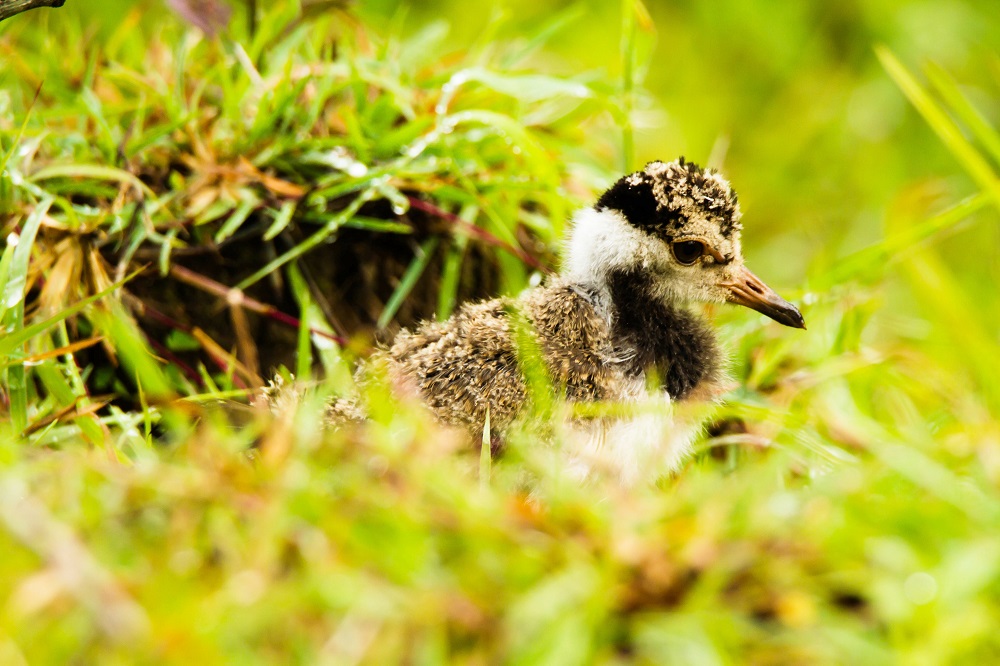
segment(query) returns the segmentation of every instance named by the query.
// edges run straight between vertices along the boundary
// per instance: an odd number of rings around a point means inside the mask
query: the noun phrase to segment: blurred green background
[[[67,2],[62,9],[38,9],[0,23],[0,209],[3,241],[0,358],[0,663],[289,663],[997,663],[1000,654],[1000,214],[1000,12],[992,1],[860,2],[400,2],[376,0],[257,3],[256,33],[250,34],[246,3],[232,3],[233,20],[210,37],[188,20],[227,5],[213,0]],[[300,378],[320,365],[338,380],[351,376],[298,259],[273,264],[314,239],[319,266],[346,265],[349,279],[369,268],[377,287],[333,302],[351,334],[378,322],[448,314],[460,298],[521,290],[555,257],[567,218],[625,171],[677,155],[723,169],[741,196],[747,262],[767,283],[802,305],[810,330],[790,332],[736,307],[713,310],[738,383],[684,471],[652,488],[568,485],[530,445],[485,469],[415,409],[375,392],[370,422],[346,433],[324,428],[324,403],[339,381],[318,382],[273,413],[245,406],[255,372],[234,373],[238,334],[213,348],[182,323],[151,322],[137,302],[196,313],[202,326],[250,315],[226,299],[248,274],[261,301],[322,330],[327,338],[281,321]],[[76,305],[139,265],[149,267],[124,305]],[[162,286],[184,291],[157,301]]]
[[[872,48],[881,43],[912,68],[931,60],[955,76],[971,99],[995,126],[1000,119],[996,47],[1000,40],[1000,13],[993,2],[744,2],[648,2],[649,29],[638,28],[637,77],[649,94],[641,96],[636,121],[636,153],[631,170],[652,159],[671,159],[681,154],[701,162],[716,159],[737,187],[746,214],[750,255],[782,284],[798,283],[811,267],[819,271],[835,258],[879,239],[894,198],[930,179],[952,196],[970,192],[972,185],[955,176],[955,161],[910,106],[879,63]],[[580,78],[592,73],[614,82],[622,77],[622,2],[497,2],[487,7],[465,2],[397,2],[369,0],[357,6],[373,26],[402,25],[406,34],[436,23],[441,29],[439,53],[460,51],[480,41],[515,42],[535,35],[541,26],[560,25],[545,50],[525,65]],[[961,264],[962,247],[971,242],[984,249],[997,247],[996,225],[984,224],[977,231],[987,235],[957,240],[948,256]],[[970,285],[998,278],[996,253],[968,266]],[[620,158],[598,137],[603,159],[620,171]]]

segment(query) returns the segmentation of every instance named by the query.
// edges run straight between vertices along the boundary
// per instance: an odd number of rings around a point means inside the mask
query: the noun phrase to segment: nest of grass
[[[517,291],[556,265],[555,248],[574,205],[571,192],[588,192],[578,178],[588,170],[555,160],[587,130],[614,117],[598,84],[515,72],[506,56],[507,69],[482,64],[473,54],[453,54],[440,61],[424,39],[425,54],[403,40],[377,43],[347,12],[308,18],[286,16],[285,30],[271,23],[248,40],[249,49],[225,38],[193,38],[182,25],[169,26],[132,61],[102,53],[91,70],[48,72],[32,103],[27,93],[35,75],[25,80],[26,120],[19,129],[12,114],[0,120],[20,148],[8,155],[4,233],[22,233],[34,214],[36,251],[27,274],[28,318],[49,316],[93,295],[112,290],[134,322],[130,326],[182,391],[198,391],[207,382],[236,389],[259,385],[279,366],[308,370],[319,353],[302,360],[304,329],[317,351],[332,341],[359,351],[389,340],[400,327],[448,314],[464,300]],[[92,392],[128,395],[136,388],[117,368],[115,345],[91,345],[79,351],[77,361],[98,368],[86,378]],[[84,99],[90,116],[33,121],[31,106],[53,107],[72,95]],[[86,316],[70,320],[66,345],[108,336]]]

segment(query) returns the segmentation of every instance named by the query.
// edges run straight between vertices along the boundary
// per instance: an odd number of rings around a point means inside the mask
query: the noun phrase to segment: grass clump
[[[325,404],[351,385],[347,361],[400,325],[449,313],[460,300],[521,289],[552,268],[569,213],[619,170],[614,147],[625,125],[626,153],[644,151],[634,120],[648,109],[638,57],[655,20],[627,2],[614,57],[627,72],[559,76],[545,62],[569,13],[520,40],[502,41],[502,18],[469,50],[449,49],[439,22],[411,34],[342,8],[312,16],[280,3],[249,22],[241,14],[211,39],[159,7],[137,6],[95,28],[72,6],[0,25],[0,209],[3,213],[0,474],[0,660],[6,662],[523,662],[990,662],[998,653],[1000,430],[995,297],[973,284],[997,210],[997,120],[978,111],[992,87],[971,94],[933,64],[922,82],[888,47],[875,50],[885,72],[940,139],[938,161],[954,158],[946,191],[922,181],[891,193],[881,237],[837,258],[820,257],[804,278],[809,333],[790,336],[745,313],[717,312],[739,382],[685,470],[654,488],[580,487],[561,474],[556,450],[531,448],[531,431],[502,459],[491,457],[489,436],[470,450],[412,405],[395,401],[377,381],[365,388],[370,419],[336,431],[324,427]],[[246,401],[279,362],[302,378],[321,370],[327,380],[266,411]],[[79,59],[41,57],[99,34]],[[776,230],[772,243],[791,243],[797,229]],[[976,261],[956,263],[950,242]]]

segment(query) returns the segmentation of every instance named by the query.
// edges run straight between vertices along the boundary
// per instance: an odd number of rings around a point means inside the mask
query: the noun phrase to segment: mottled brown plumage
[[[570,400],[585,401],[614,400],[628,368],[615,348],[609,323],[597,313],[586,293],[570,284],[557,280],[548,286],[535,289],[519,299],[498,299],[465,305],[448,321],[427,324],[415,332],[402,331],[389,351],[393,378],[403,384],[412,383],[440,420],[446,423],[481,429],[489,408],[492,427],[502,430],[514,420],[525,404],[527,394],[513,318],[521,316],[527,324],[553,381]]]

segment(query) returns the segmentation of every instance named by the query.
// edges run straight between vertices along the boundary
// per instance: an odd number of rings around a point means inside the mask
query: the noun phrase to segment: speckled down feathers
[[[700,218],[707,223],[705,227],[727,237],[742,231],[741,213],[737,195],[726,179],[711,169],[701,169],[697,164],[680,159],[673,162],[651,161],[645,168],[620,179],[600,197],[595,208],[606,208],[622,212],[631,223],[667,240],[691,230],[689,226]]]
[[[427,324],[414,332],[402,331],[389,351],[393,378],[401,384],[413,383],[424,401],[442,422],[474,428],[482,427],[488,407],[493,426],[501,430],[513,421],[524,407],[528,394],[512,327],[512,318],[519,315],[527,321],[554,383],[566,392],[567,399],[581,401],[614,400],[618,386],[624,381],[626,367],[613,346],[609,322],[599,315],[585,293],[571,285],[557,281],[551,285],[534,289],[519,299],[498,299],[465,305],[448,321]]]

